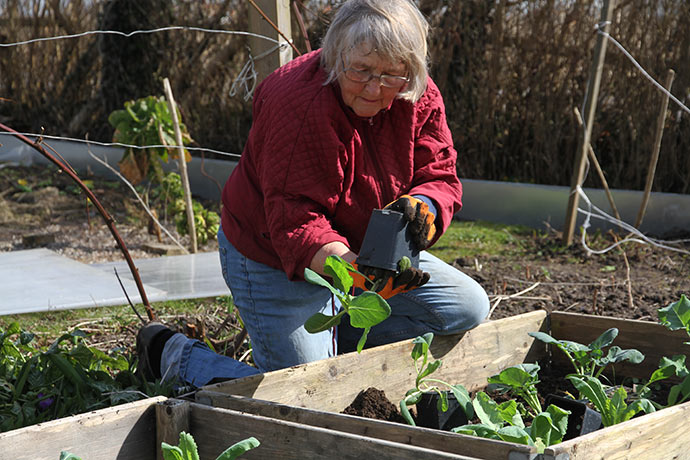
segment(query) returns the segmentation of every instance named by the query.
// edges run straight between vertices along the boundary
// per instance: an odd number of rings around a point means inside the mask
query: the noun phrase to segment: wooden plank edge
[[[366,418],[344,414],[320,411],[250,398],[205,390],[200,390],[196,395],[197,403],[273,418],[296,423],[340,431],[405,444],[461,455],[465,455],[487,460],[508,459],[512,451],[529,456],[537,451],[527,446],[449,432]]]
[[[214,458],[232,443],[250,436],[256,437],[261,443],[259,447],[243,454],[243,459],[281,458],[281,460],[300,459],[327,459],[338,458],[360,460],[366,455],[376,458],[394,458],[398,460],[437,459],[478,460],[476,458],[437,451],[415,446],[312,426],[226,409],[191,403],[190,425],[199,449],[200,458]]]

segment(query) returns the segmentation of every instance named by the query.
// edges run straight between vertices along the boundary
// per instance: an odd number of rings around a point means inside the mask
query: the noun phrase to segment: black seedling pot
[[[568,440],[598,430],[601,426],[601,414],[597,411],[590,408],[585,401],[567,398],[551,394],[545,398],[546,406],[552,404],[560,408],[571,412],[568,419],[567,431],[563,440]]]
[[[402,213],[396,211],[375,209],[372,213],[356,263],[361,265],[393,271],[397,271],[397,263],[403,256],[407,256],[410,260],[412,267],[418,268],[419,260],[419,252],[410,237],[407,230],[407,222]]]
[[[468,422],[465,412],[457,400],[452,392],[447,392],[448,400],[448,409],[444,412],[439,408],[440,396],[435,392],[431,393],[424,393],[416,406],[417,413],[416,422],[418,426],[449,431],[453,428],[467,424]]]

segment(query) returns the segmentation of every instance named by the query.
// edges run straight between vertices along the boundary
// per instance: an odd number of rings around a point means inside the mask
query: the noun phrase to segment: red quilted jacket
[[[437,211],[437,239],[443,232],[461,206],[462,189],[456,174],[456,153],[446,121],[442,98],[431,78],[424,94],[416,104],[396,98],[389,108],[370,118],[360,118],[343,103],[337,83],[323,86],[327,74],[320,66],[320,51],[316,50],[294,60],[275,71],[256,88],[253,105],[253,124],[241,159],[226,183],[223,192],[222,229],[235,248],[250,259],[284,271],[291,280],[303,279],[304,270],[320,247],[329,242],[342,241],[355,252],[359,251],[372,210],[384,206],[403,194],[421,194],[433,199]]]

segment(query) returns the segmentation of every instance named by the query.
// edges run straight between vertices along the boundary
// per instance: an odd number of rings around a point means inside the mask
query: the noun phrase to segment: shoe
[[[138,330],[136,341],[136,348],[138,356],[138,362],[136,375],[148,381],[154,381],[161,377],[160,372],[152,362],[151,352],[156,338],[161,332],[168,331],[172,332],[169,328],[158,322],[149,322]],[[160,357],[156,362],[160,363]]]

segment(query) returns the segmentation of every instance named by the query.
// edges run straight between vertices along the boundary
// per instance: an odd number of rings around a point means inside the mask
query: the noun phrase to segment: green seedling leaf
[[[617,328],[610,328],[603,333],[596,339],[591,343],[589,344],[589,348],[593,350],[600,350],[610,345],[614,340],[617,336],[619,332]]]
[[[671,330],[685,329],[690,335],[690,301],[685,295],[681,295],[680,300],[658,310],[659,318],[660,323]]]
[[[227,449],[218,456],[216,460],[233,460],[235,459],[244,453],[259,446],[260,442],[254,437],[250,437],[246,439],[234,444]]]
[[[342,317],[346,312],[342,309],[337,315],[333,316],[325,315],[319,312],[315,314],[308,318],[304,325],[305,329],[310,333],[316,333],[324,331],[336,326],[340,324]]]
[[[350,316],[350,323],[353,327],[364,328],[370,328],[388,318],[391,313],[390,305],[377,293],[370,291],[365,291],[351,301],[347,311]]]
[[[353,283],[352,277],[348,271],[348,268],[354,271],[354,267],[350,264],[338,256],[332,255],[327,257],[324,267],[324,272],[328,275],[332,277],[334,287],[344,293],[349,293]]]
[[[308,268],[305,268],[305,280],[309,282],[326,288],[330,290],[335,296],[339,298],[343,297],[343,293],[335,288],[327,281],[320,275],[316,272]]]
[[[411,267],[411,263],[410,259],[406,256],[404,256],[398,261],[397,266],[399,272],[405,271]]]
[[[474,418],[474,410],[472,405],[472,401],[468,391],[464,386],[460,385],[451,385],[450,388],[459,404],[463,408],[468,419]]]
[[[162,441],[161,446],[164,460],[186,460],[182,451],[179,447],[170,445]]]
[[[419,336],[413,339],[413,349],[411,353],[412,358],[416,361],[421,357],[426,357],[428,353],[428,350],[433,339],[433,333],[427,333],[422,336]]]
[[[530,436],[523,427],[511,425],[498,429],[497,433],[500,439],[504,441],[527,445],[535,445]],[[543,448],[542,451],[543,454]]]
[[[81,457],[76,456],[76,455],[66,451],[61,451],[59,460],[82,460]]]

